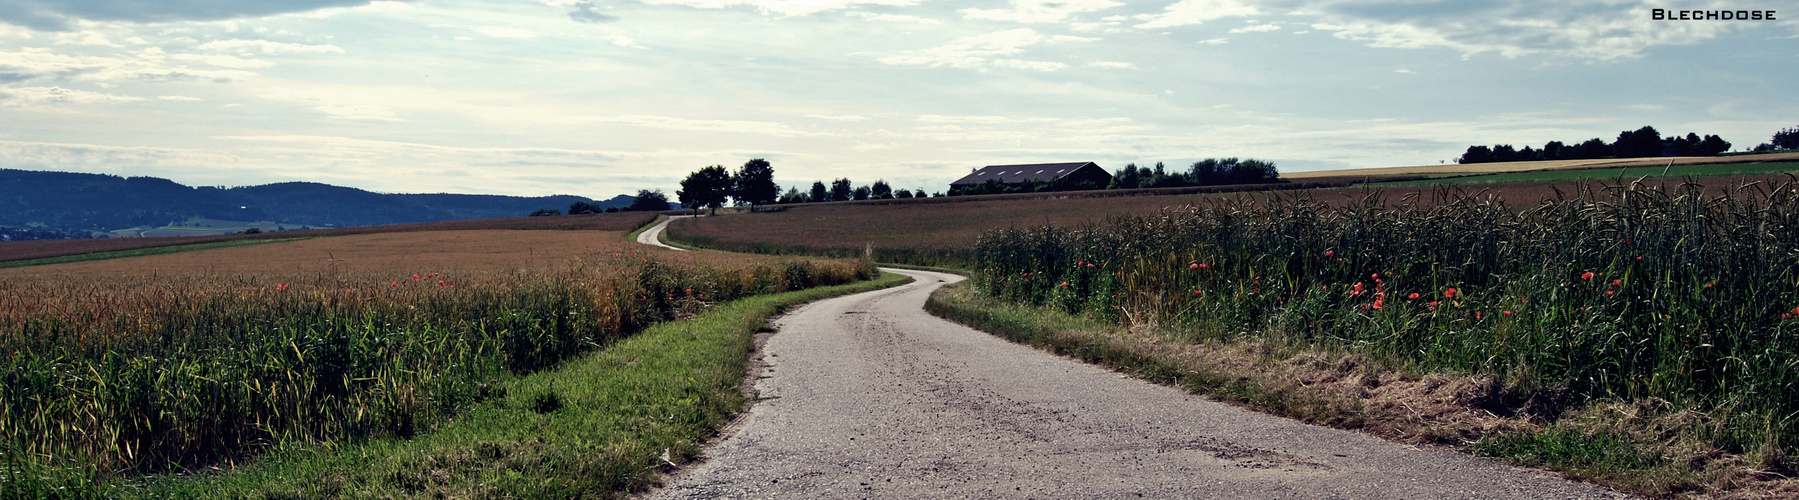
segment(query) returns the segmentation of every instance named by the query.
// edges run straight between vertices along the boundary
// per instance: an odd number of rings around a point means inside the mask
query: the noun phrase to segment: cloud
[[[633,39],[623,35],[613,35],[607,38],[613,45],[624,47],[642,47],[634,43]]]
[[[158,96],[156,99],[168,101],[200,101],[203,99],[185,96],[165,95],[163,96]]]
[[[128,52],[117,57],[61,54],[46,48],[27,48],[16,51],[0,50],[0,83],[27,81],[45,79],[101,82],[126,79],[153,80],[208,79],[222,81],[256,76],[255,73],[236,69],[218,70],[203,70],[168,64],[169,57],[159,48],[154,47],[134,52]]]
[[[184,21],[204,21],[266,16],[285,13],[308,11],[331,7],[359,6],[369,4],[369,0],[185,0],[177,2],[124,1],[0,0],[0,22],[46,31],[66,31],[71,29],[77,20],[134,22],[141,23]]]
[[[829,134],[794,129],[785,123],[771,122],[731,120],[699,120],[675,117],[643,115],[625,115],[621,116],[586,116],[574,117],[569,120],[578,123],[606,123],[639,127],[675,130],[767,135],[781,137],[814,136],[825,136]]]
[[[966,18],[1027,23],[1054,23],[1061,22],[1077,14],[1105,10],[1124,4],[1111,0],[1010,0],[1011,9],[965,9],[961,10]]]
[[[870,120],[869,118],[856,115],[831,115],[809,114],[804,116],[817,119],[829,121],[847,122],[866,121]]]
[[[1202,45],[1221,45],[1228,44],[1229,40],[1225,38],[1214,38],[1194,42]]]
[[[1509,58],[1536,56],[1607,61],[1642,57],[1645,50],[1657,46],[1694,44],[1733,32],[1755,29],[1769,23],[1721,21],[1668,23],[1652,21],[1647,12],[1662,5],[1638,0],[1585,0],[1571,1],[1527,0],[1508,2],[1418,4],[1393,2],[1319,2],[1306,8],[1319,13],[1320,21],[1312,25],[1313,29],[1332,32],[1336,37],[1385,48],[1445,48],[1461,52],[1464,57],[1490,52]],[[1715,0],[1682,7],[1700,9],[1723,9],[1733,7]]]
[[[1095,61],[1094,62],[1090,62],[1085,66],[1106,69],[1137,69],[1136,65],[1128,62],[1108,61]]]
[[[1029,28],[1014,29],[960,38],[938,47],[909,51],[896,55],[879,58],[880,62],[891,65],[947,66],[961,68],[974,68],[990,66],[1029,69],[1044,71],[1058,69],[1066,65],[1059,63],[1022,60],[997,56],[1012,56],[1024,53],[1024,48],[1044,42],[1049,39]]]
[[[578,22],[589,23],[603,23],[617,21],[618,17],[599,12],[595,3],[590,0],[585,0],[573,4],[568,14],[571,19]]]
[[[1236,0],[1182,0],[1166,7],[1163,12],[1156,14],[1145,14],[1134,17],[1144,22],[1135,26],[1140,29],[1155,29],[1202,24],[1208,21],[1230,17],[1239,17],[1257,15],[1261,12],[1254,6],[1244,4]]]
[[[226,52],[234,52],[242,54],[258,53],[263,54],[290,54],[331,53],[344,54],[344,50],[336,46],[327,44],[319,45],[313,45],[279,42],[264,40],[229,39],[206,42],[198,46],[199,49]]]
[[[1259,32],[1264,32],[1280,30],[1280,26],[1272,24],[1252,24],[1252,25],[1240,28],[1234,28],[1228,31],[1232,34]]]
[[[891,14],[880,14],[865,12],[849,12],[844,15],[863,19],[867,21],[873,21],[935,25],[942,24],[939,20],[909,15]]]
[[[406,121],[397,117],[392,109],[384,106],[368,104],[361,104],[357,105],[329,106],[317,106],[308,109],[325,114],[327,118],[364,121],[391,121],[395,122]]]
[[[178,54],[169,57],[177,60],[203,62],[215,66],[242,69],[249,69],[269,67],[276,63],[255,59],[246,59],[226,55]]]
[[[53,87],[0,87],[0,106],[9,107],[35,107],[48,104],[58,105],[63,104],[108,104],[144,100],[136,97],[101,93],[51,86]]]
[[[917,4],[919,0],[640,0],[644,3],[655,5],[679,5],[700,8],[716,9],[739,6],[753,7],[766,14],[777,14],[785,16],[803,16],[828,11],[850,8],[860,5],[909,6]]]
[[[495,38],[529,39],[538,37],[537,33],[529,29],[509,27],[476,27],[474,30],[484,35]]]

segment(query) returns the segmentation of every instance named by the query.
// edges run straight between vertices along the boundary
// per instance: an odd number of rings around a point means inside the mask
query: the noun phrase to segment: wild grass
[[[1335,205],[1303,197],[1236,198],[1077,228],[1048,227],[991,231],[979,243],[974,281],[983,293],[1013,302],[1087,316],[1140,329],[1174,328],[1189,343],[1267,342],[1354,354],[1404,371],[1488,376],[1500,387],[1483,407],[1535,421],[1558,422],[1610,404],[1648,404],[1660,414],[1689,420],[1664,433],[1609,431],[1605,436],[1637,443],[1675,440],[1690,448],[1660,460],[1690,463],[1698,470],[1733,460],[1739,473],[1707,476],[1726,482],[1777,478],[1793,470],[1788,458],[1799,444],[1799,348],[1791,338],[1799,317],[1799,196],[1791,183],[1708,190],[1691,182],[1671,188],[1640,185],[1597,186],[1518,210],[1498,200],[1438,192],[1445,202],[1389,204],[1373,193],[1361,202]],[[1548,450],[1567,440],[1531,438],[1490,447],[1515,457],[1536,456],[1558,466],[1576,466]]]
[[[11,492],[30,477],[121,477],[135,474],[191,471],[227,464],[293,445],[330,447],[371,440],[411,437],[443,423],[470,406],[507,396],[495,382],[541,370],[660,322],[694,316],[730,299],[869,279],[876,274],[871,265],[842,261],[754,258],[719,259],[715,264],[653,258],[638,246],[616,241],[619,233],[588,233],[606,246],[586,249],[586,257],[565,265],[519,268],[445,265],[442,271],[409,273],[402,266],[379,271],[379,262],[348,264],[307,273],[213,272],[198,264],[184,272],[105,275],[58,274],[58,266],[31,268],[48,272],[0,278],[0,482]],[[275,248],[309,241],[152,257],[205,259],[213,253]],[[384,235],[329,239],[352,246]],[[63,265],[92,267],[121,260]]]
[[[1636,179],[1650,177],[1732,176],[1776,174],[1792,172],[1799,172],[1799,162],[1776,162],[1772,163],[1749,163],[1659,166],[1640,166],[1624,168],[1601,168],[1570,170],[1542,170],[1536,171],[1447,177],[1438,179],[1383,183],[1381,187],[1428,186],[1446,184],[1540,182],[1615,179]]]

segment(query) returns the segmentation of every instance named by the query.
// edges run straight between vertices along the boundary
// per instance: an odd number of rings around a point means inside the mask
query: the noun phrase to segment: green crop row
[[[1704,439],[1729,453],[1754,452],[1771,445],[1786,455],[1799,449],[1799,342],[1799,196],[1792,185],[1753,185],[1708,198],[1700,186],[1689,184],[1672,189],[1601,185],[1531,207],[1512,208],[1497,200],[1463,197],[1441,204],[1359,202],[1336,207],[1303,197],[1228,199],[1142,217],[1120,217],[1082,228],[1047,227],[990,231],[979,243],[974,283],[985,295],[1141,327],[1177,328],[1195,342],[1228,341],[1247,337],[1356,353],[1409,369],[1491,375],[1509,389],[1493,409],[1551,421],[1590,402],[1656,400],[1709,413]]]

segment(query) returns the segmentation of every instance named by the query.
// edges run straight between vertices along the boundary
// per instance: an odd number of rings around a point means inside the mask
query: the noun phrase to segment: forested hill
[[[293,182],[233,188],[190,187],[163,178],[0,169],[0,226],[45,228],[77,233],[139,227],[156,227],[185,221],[193,217],[234,221],[271,221],[291,226],[340,227],[463,219],[524,216],[538,209],[566,209],[574,202],[587,202],[604,207],[629,205],[633,198],[623,195],[604,201],[569,195],[539,197],[445,194],[382,194],[357,189],[310,182]]]

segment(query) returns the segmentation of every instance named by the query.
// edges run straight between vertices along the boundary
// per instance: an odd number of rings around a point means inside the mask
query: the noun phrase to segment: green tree
[[[1619,158],[1656,157],[1662,155],[1663,143],[1658,131],[1649,125],[1634,131],[1622,131],[1613,145],[1613,155]]]
[[[531,213],[530,216],[536,217],[539,216],[556,216],[561,215],[562,211],[555,209],[540,209]]]
[[[893,191],[890,185],[882,179],[875,182],[871,187],[870,199],[888,199],[893,198]]]
[[[821,181],[815,181],[811,188],[809,196],[809,201],[814,202],[820,202],[829,201],[829,193],[825,184]]]
[[[852,198],[855,200],[865,200],[869,199],[872,190],[867,186],[857,186],[852,192]]]
[[[682,204],[695,210],[696,215],[701,207],[714,211],[725,203],[732,187],[732,178],[724,166],[712,165],[691,173],[680,183],[681,188],[676,194]]]
[[[829,201],[846,201],[851,199],[853,192],[851,181],[846,178],[838,178],[832,182]]]
[[[807,199],[806,194],[802,193],[795,187],[789,187],[791,188],[780,196],[777,202],[781,204],[791,204],[804,203]]]
[[[1799,125],[1792,128],[1782,129],[1774,134],[1769,144],[1778,149],[1799,149]]]
[[[666,195],[659,190],[640,190],[630,205],[626,210],[635,211],[665,211],[671,209]]]
[[[911,191],[903,189],[894,191],[894,197],[900,199],[910,199],[914,197]]]
[[[780,194],[779,186],[773,181],[774,170],[769,162],[759,157],[748,161],[733,175],[731,197],[739,202],[747,203],[753,213],[756,205],[774,203]]]
[[[588,202],[578,202],[571,204],[567,212],[570,215],[594,214],[603,213],[604,209],[596,204]]]

